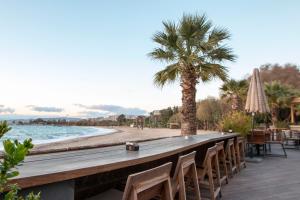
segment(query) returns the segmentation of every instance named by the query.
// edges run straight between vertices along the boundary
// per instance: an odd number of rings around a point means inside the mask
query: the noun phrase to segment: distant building
[[[160,116],[161,114],[160,110],[154,110],[152,113],[153,116]]]
[[[135,119],[139,116],[136,115],[126,115],[125,118],[128,119],[134,120]]]
[[[120,115],[113,115],[109,116],[103,119],[106,120],[117,121],[117,120],[119,116]]]

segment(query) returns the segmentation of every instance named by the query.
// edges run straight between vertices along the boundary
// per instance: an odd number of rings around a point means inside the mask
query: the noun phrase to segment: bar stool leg
[[[222,161],[224,172],[226,177],[225,181],[227,185],[228,183],[228,172],[226,163],[226,159],[224,149],[222,151]]]
[[[201,200],[200,192],[197,173],[196,167],[195,164],[192,168],[192,176],[194,188],[196,192],[196,200]]]

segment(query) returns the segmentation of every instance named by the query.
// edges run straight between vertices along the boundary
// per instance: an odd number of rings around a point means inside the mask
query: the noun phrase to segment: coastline
[[[47,153],[68,151],[73,150],[77,150],[89,148],[96,148],[117,145],[123,144],[128,141],[137,142],[151,140],[159,139],[169,137],[173,137],[180,136],[180,129],[156,128],[144,128],[143,130],[135,128],[127,127],[100,127],[110,129],[116,130],[111,133],[106,135],[90,136],[71,139],[55,142],[35,145],[35,146],[31,152],[31,154],[36,154]],[[214,133],[218,131],[210,131],[198,130],[197,134],[205,134]]]

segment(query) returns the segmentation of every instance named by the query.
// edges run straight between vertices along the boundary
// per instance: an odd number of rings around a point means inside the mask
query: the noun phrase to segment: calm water
[[[2,142],[5,139],[17,139],[21,141],[28,138],[32,138],[34,144],[39,144],[59,141],[63,140],[76,138],[90,136],[110,134],[115,131],[111,129],[100,128],[96,127],[90,127],[68,126],[53,126],[31,125],[12,125],[12,130],[7,133],[4,137],[0,139],[0,149],[3,149]]]

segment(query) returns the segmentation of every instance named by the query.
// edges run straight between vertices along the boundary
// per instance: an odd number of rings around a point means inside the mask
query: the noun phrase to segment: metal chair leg
[[[287,158],[287,154],[285,149],[284,144],[281,144],[284,152],[285,157]]]

